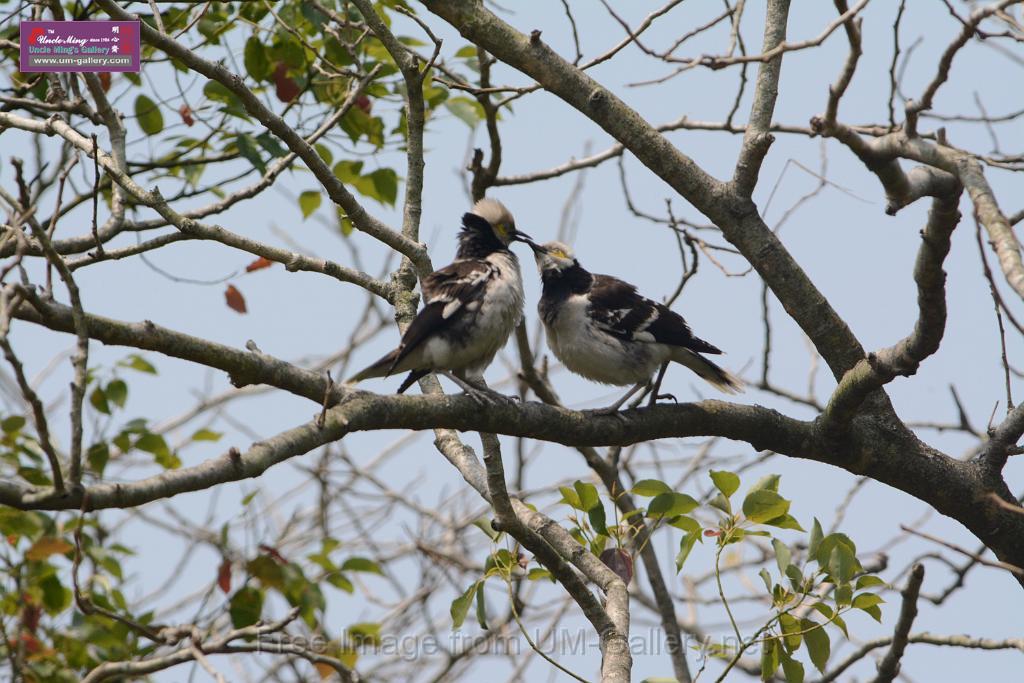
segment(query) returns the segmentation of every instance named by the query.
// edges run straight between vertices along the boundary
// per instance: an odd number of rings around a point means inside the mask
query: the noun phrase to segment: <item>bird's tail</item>
[[[366,379],[381,377],[385,377],[391,374],[394,370],[395,361],[400,351],[400,346],[384,356],[366,368],[349,378],[346,383],[349,384],[354,384]]]
[[[742,381],[713,362],[689,349],[682,347],[673,347],[672,360],[686,366],[703,379],[725,393],[732,394],[740,393],[745,389]]]

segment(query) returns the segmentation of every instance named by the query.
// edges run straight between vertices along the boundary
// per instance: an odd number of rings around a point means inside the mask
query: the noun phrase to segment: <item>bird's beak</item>
[[[530,236],[518,230],[513,230],[511,237],[511,241],[521,241],[526,243],[532,247],[530,248],[536,248],[536,244]]]

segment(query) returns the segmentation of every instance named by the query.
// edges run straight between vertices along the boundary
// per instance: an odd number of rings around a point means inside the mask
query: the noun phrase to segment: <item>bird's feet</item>
[[[497,405],[515,403],[519,402],[519,397],[515,396],[507,396],[496,391],[481,383],[480,385],[463,379],[452,373],[443,373],[450,379],[461,388],[463,389],[464,395],[471,399],[482,407],[491,407]]]
[[[506,404],[519,404],[519,396],[508,396],[495,391],[489,388],[470,387],[465,389],[463,395],[470,398],[482,407],[491,407]]]
[[[678,400],[673,394],[669,393],[652,394],[649,401],[648,406],[652,406],[656,405],[659,400],[666,399],[671,399],[672,402],[678,404]]]

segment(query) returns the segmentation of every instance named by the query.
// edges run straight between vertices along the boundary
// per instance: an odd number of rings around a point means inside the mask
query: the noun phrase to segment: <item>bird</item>
[[[549,348],[570,371],[596,382],[618,386],[634,385],[628,393],[611,406],[595,411],[602,414],[617,413],[622,404],[642,388],[652,390],[651,404],[668,395],[659,395],[656,390],[669,361],[684,365],[721,391],[732,394],[741,391],[743,382],[701,354],[721,354],[722,350],[694,335],[683,317],[666,306],[639,294],[635,286],[613,276],[591,273],[580,265],[571,248],[563,243],[555,241],[539,245],[530,241],[543,285],[538,311],[545,330]],[[653,374],[660,368],[658,380],[652,383]]]
[[[424,305],[406,330],[397,347],[347,381],[352,384],[368,379],[409,372],[396,392],[401,394],[420,378],[434,372],[447,376],[480,403],[501,395],[485,387],[483,373],[522,318],[524,303],[522,280],[518,259],[509,247],[515,241],[533,242],[529,236],[517,230],[512,214],[501,202],[487,197],[475,202],[470,212],[463,214],[456,257],[453,262],[423,278],[421,286]]]

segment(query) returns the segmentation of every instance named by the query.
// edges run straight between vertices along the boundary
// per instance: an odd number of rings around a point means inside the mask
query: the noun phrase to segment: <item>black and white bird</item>
[[[635,286],[611,276],[590,273],[580,266],[570,247],[557,241],[538,245],[531,243],[543,284],[543,292],[538,308],[551,351],[571,371],[593,381],[618,386],[636,385],[613,405],[598,412],[609,413],[616,412],[629,397],[644,388],[652,389],[654,373],[671,361],[684,365],[723,392],[734,393],[742,390],[741,381],[701,354],[722,354],[718,348],[694,335],[683,318],[666,306],[640,295]]]
[[[485,198],[477,202],[469,213],[463,214],[456,258],[451,264],[432,273],[422,280],[421,288],[424,305],[405,332],[398,347],[350,379],[348,383],[405,372],[409,373],[398,389],[401,394],[420,378],[433,372],[444,374],[477,399],[495,395],[483,383],[483,373],[522,318],[524,299],[521,274],[517,257],[508,248],[513,241],[533,242],[528,236],[518,231],[511,212],[498,201]]]

